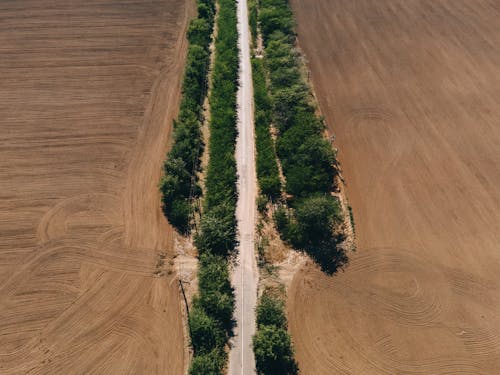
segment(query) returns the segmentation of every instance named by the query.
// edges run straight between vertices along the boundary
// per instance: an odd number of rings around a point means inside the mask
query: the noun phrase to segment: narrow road
[[[255,362],[252,347],[252,337],[255,332],[255,310],[257,295],[258,272],[254,248],[254,232],[256,220],[256,204],[257,188],[255,164],[255,151],[253,113],[253,91],[250,52],[250,45],[247,5],[247,0],[239,0],[237,6],[240,55],[240,87],[238,93],[238,137],[236,147],[236,160],[239,179],[238,186],[239,195],[236,213],[238,222],[239,246],[238,263],[233,272],[232,281],[235,290],[236,302],[235,317],[236,321],[235,336],[232,341],[232,348],[229,355],[229,375],[246,375],[255,374]]]

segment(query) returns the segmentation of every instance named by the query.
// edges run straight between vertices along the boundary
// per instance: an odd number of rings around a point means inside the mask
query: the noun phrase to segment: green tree
[[[277,298],[264,294],[260,299],[259,304],[256,310],[257,320],[258,326],[267,325],[273,325],[277,327],[286,328],[286,317],[284,311],[284,305],[283,301]]]
[[[290,10],[282,7],[280,8],[273,5],[267,7],[263,6],[260,11],[259,18],[260,18],[261,28],[265,41],[272,33],[276,31],[280,31],[287,35],[291,35],[295,33],[293,31],[294,23]]]
[[[297,373],[297,366],[294,360],[293,355],[294,355],[291,343],[291,338],[285,329],[274,326],[261,326],[253,340],[253,345],[256,361],[257,370],[259,374],[268,375],[288,375]]]
[[[301,237],[305,244],[318,244],[332,237],[334,226],[342,220],[340,205],[337,199],[329,195],[317,195],[311,197],[305,198],[299,201],[295,210],[295,214]]]
[[[209,210],[202,218],[199,232],[195,238],[195,245],[201,253],[209,252],[213,254],[225,256],[233,250],[237,244],[236,237],[236,220],[234,214],[234,212],[229,205],[222,205]]]
[[[232,327],[232,315],[234,307],[234,292],[229,280],[228,261],[222,256],[214,255],[209,253],[205,253],[200,256],[200,265],[198,274],[199,280],[199,296],[195,304],[203,307],[207,314],[217,320],[223,328],[229,331]]]
[[[189,321],[191,336],[191,342],[195,353],[200,354],[207,353],[213,350],[214,348],[223,346],[225,341],[225,334],[214,319],[206,314],[201,308],[195,306],[191,310],[189,317]]]
[[[207,20],[207,21],[211,27],[213,26],[214,18],[214,13],[215,9],[213,4],[208,2],[198,2],[198,17]],[[211,28],[210,31],[212,30]]]
[[[208,354],[195,355],[191,364],[189,371],[189,375],[220,375],[224,366],[226,356],[221,349],[215,349]]]
[[[335,164],[335,154],[328,141],[319,135],[315,135],[308,138],[301,144],[296,149],[295,153],[288,158],[284,164],[284,168],[287,174],[287,191],[298,197],[307,196],[319,192],[331,191],[335,174],[334,162]]]
[[[192,20],[189,26],[187,33],[187,37],[190,43],[194,45],[195,44],[203,47],[207,50],[209,46],[211,39],[211,26],[207,19],[203,18],[198,18],[193,20]],[[206,7],[202,7],[201,10],[204,11],[206,10]]]
[[[282,133],[289,129],[294,123],[294,117],[298,107],[304,107],[308,105],[308,96],[307,87],[302,84],[298,84],[289,87],[285,87],[274,91],[273,97],[274,119],[279,131]]]

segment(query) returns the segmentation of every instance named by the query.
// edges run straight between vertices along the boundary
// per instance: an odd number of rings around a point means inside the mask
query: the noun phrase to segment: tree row
[[[198,17],[191,21],[187,32],[187,36],[189,44],[182,86],[182,96],[179,115],[173,126],[173,144],[164,164],[164,175],[160,183],[163,210],[169,221],[176,229],[185,234],[189,231],[194,207],[193,203],[200,197],[201,193],[197,175],[200,170],[200,158],[204,147],[201,130],[201,125],[203,121],[203,103],[206,97],[208,88],[208,76],[210,61],[210,48],[215,12],[215,0],[198,0]]]
[[[265,66],[270,82],[271,120],[277,131],[276,150],[286,182],[284,187],[288,198],[275,213],[277,227],[283,239],[297,249],[304,250],[328,273],[332,273],[346,261],[344,253],[337,247],[343,239],[343,232],[340,228],[342,223],[342,211],[337,198],[332,195],[335,179],[338,173],[335,149],[325,137],[325,124],[322,118],[318,116],[316,103],[304,76],[305,67],[296,48],[296,35],[294,29],[294,19],[287,0],[259,0],[258,20],[263,39],[265,56]]]
[[[237,41],[238,36],[236,13],[236,3],[232,0],[218,0],[219,8],[217,20],[217,37],[215,41],[215,57],[212,75],[212,85],[209,99],[211,115],[209,124],[210,138],[208,150],[209,156],[205,183],[206,191],[200,225],[195,236],[195,243],[200,255],[198,274],[199,294],[194,300],[189,319],[194,357],[189,371],[191,375],[215,375],[222,374],[226,366],[227,358],[226,346],[233,329],[234,291],[230,284],[228,258],[232,255],[237,244],[236,235],[236,218],[235,214],[237,198],[236,182],[237,178],[235,155],[235,146],[237,133],[236,122],[236,95],[238,87],[238,71],[239,63]]]

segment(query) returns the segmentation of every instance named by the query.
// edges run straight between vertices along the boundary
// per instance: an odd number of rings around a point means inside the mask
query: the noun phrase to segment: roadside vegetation
[[[254,103],[255,109],[254,116],[256,140],[256,162],[257,176],[261,194],[273,201],[280,197],[281,191],[281,184],[278,167],[276,159],[276,153],[273,140],[271,139],[270,127],[272,116],[272,109],[271,98],[269,97],[266,79],[266,74],[263,59],[252,57],[252,70],[254,94]]]
[[[258,35],[258,0],[248,0],[248,10],[249,24],[253,46],[256,47],[256,43]]]
[[[194,298],[189,314],[188,321],[194,357],[189,370],[190,375],[217,375],[223,373],[227,361],[226,346],[233,328],[234,293],[230,283],[228,258],[233,252],[236,245],[236,165],[234,156],[236,135],[236,95],[238,84],[238,61],[236,4],[230,0],[218,0],[219,8],[217,19],[217,37],[215,41],[215,57],[212,75],[212,85],[209,100],[211,115],[209,122],[210,137],[209,146],[209,160],[206,173],[204,205],[199,225],[194,236],[194,242],[199,252],[198,293]],[[196,209],[194,203],[201,197],[202,191],[199,185],[200,158],[204,148],[201,130],[203,120],[203,104],[208,92],[208,74],[210,66],[210,52],[216,9],[216,0],[198,0],[198,17],[192,21],[187,32],[189,47],[182,89],[182,98],[179,116],[174,123],[174,141],[164,166],[165,174],[160,185],[164,211],[170,223],[182,234],[188,234],[193,224],[193,213]]]
[[[268,262],[267,253],[268,241],[262,230],[265,226],[265,221],[272,217],[281,238],[294,248],[306,252],[329,275],[348,261],[340,245],[345,240],[344,219],[340,201],[333,194],[336,189],[335,183],[338,172],[335,150],[325,136],[325,125],[323,119],[319,117],[315,100],[304,76],[304,65],[297,50],[293,15],[286,0],[261,0],[249,3],[250,25],[254,41],[253,45],[257,49],[259,32],[264,46],[264,56],[254,56],[252,60],[254,91],[257,164],[257,174],[261,195],[256,203],[261,216],[257,228],[260,237],[257,246],[261,271],[266,280],[262,282],[265,286],[257,308],[257,331],[253,339],[257,372],[262,375],[290,375],[298,373],[298,366],[294,359],[292,339],[287,329],[284,288],[276,274],[276,267]],[[279,164],[284,175],[280,176]]]
[[[345,238],[342,228],[343,218],[342,212],[338,199],[331,194],[336,188],[334,181],[338,173],[336,157],[336,153],[329,141],[324,137],[325,127],[323,119],[317,115],[317,107],[310,88],[304,77],[304,66],[297,51],[293,16],[287,0],[260,0],[257,14],[265,51],[265,68],[264,77],[269,77],[270,105],[270,120],[276,130],[276,152],[280,161],[285,180],[284,189],[288,198],[282,201],[274,215],[276,225],[283,239],[295,248],[306,252],[328,273],[334,272],[348,260],[339,245]]]
[[[174,121],[173,144],[164,164],[164,175],[160,183],[160,188],[162,195],[163,210],[169,221],[178,231],[184,234],[189,232],[195,200],[199,198],[201,193],[197,175],[200,169],[200,158],[204,147],[201,130],[201,125],[203,121],[203,103],[207,95],[208,83],[207,77],[210,63],[210,46],[215,14],[215,0],[198,0],[198,17],[190,22],[187,34],[189,45],[182,87],[182,98],[178,118]]]
[[[276,203],[282,200],[282,186],[276,151],[275,142],[271,134],[271,130],[274,119],[274,107],[273,99],[269,94],[270,90],[266,60],[259,56],[253,56],[251,61],[254,93],[254,115],[256,142],[256,159],[257,175],[260,191],[260,195],[257,201],[257,207],[260,215],[257,227],[258,238],[257,242],[258,262],[262,275],[266,278],[275,273],[275,267],[268,260],[265,254],[268,243],[263,233],[264,223],[269,214],[267,209],[270,203]],[[298,367],[295,361],[292,340],[287,328],[287,321],[285,311],[285,297],[284,286],[275,278],[271,284],[261,278],[261,286],[266,285],[256,307],[256,332],[252,339],[256,363],[256,370],[259,375],[293,375],[298,373]],[[259,28],[258,19],[259,15],[258,2],[251,0],[249,4],[249,20],[254,49],[259,53],[258,48]]]
[[[259,375],[292,375],[298,373],[298,368],[294,358],[294,353],[291,338],[287,330],[287,321],[284,309],[284,300],[275,292],[270,289],[266,289],[260,299],[256,310],[257,316],[257,332],[253,339],[253,348],[256,360],[256,368]]]
[[[234,292],[231,286],[228,260],[232,255],[237,244],[236,235],[236,218],[235,214],[237,198],[236,181],[237,181],[235,155],[236,127],[236,96],[238,85],[238,65],[236,3],[231,0],[218,0],[219,8],[217,23],[218,32],[215,42],[215,57],[212,78],[212,84],[209,101],[211,110],[209,152],[209,156],[205,184],[206,189],[203,212],[198,230],[193,239],[200,255],[198,274],[199,294],[193,299],[193,306],[190,312],[189,321],[194,358],[189,370],[190,375],[215,375],[222,374],[226,366],[227,359],[226,346],[233,329]]]

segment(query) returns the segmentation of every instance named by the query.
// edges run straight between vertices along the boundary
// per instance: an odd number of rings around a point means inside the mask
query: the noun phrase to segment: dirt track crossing
[[[354,209],[358,249],[345,271],[329,279],[311,266],[304,267],[294,279],[289,294],[289,322],[302,374],[496,374],[500,365],[500,192],[500,129],[498,123],[500,116],[500,9],[497,1],[477,0],[408,1],[404,0],[316,0],[304,1],[292,0],[298,23],[299,42],[307,57],[313,83],[328,124],[335,134],[349,199]]]
[[[182,0],[148,1],[113,1],[109,0],[40,2],[27,1],[3,1],[0,5],[0,128],[0,234],[0,373],[61,374],[117,373],[182,374],[184,367],[183,349],[184,342],[177,285],[169,261],[172,255],[172,234],[161,212],[157,187],[166,150],[171,122],[179,103],[179,88],[185,50],[184,31],[193,9]],[[168,256],[164,265],[158,260],[162,251]],[[152,275],[159,270],[163,277]]]

